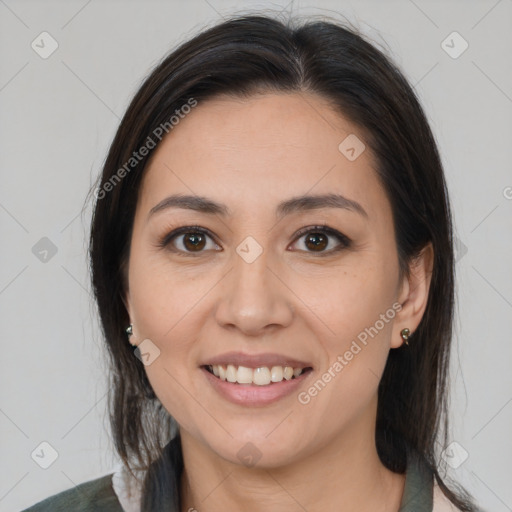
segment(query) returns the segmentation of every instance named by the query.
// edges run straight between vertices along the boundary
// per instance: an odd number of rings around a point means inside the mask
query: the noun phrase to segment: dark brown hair
[[[424,458],[447,497],[462,511],[477,510],[468,494],[460,487],[456,493],[444,484],[437,470],[437,446],[445,447],[448,439],[447,383],[454,302],[454,264],[451,216],[442,166],[434,138],[414,91],[392,61],[353,29],[330,21],[283,21],[267,16],[253,15],[234,17],[203,31],[168,55],[152,72],[139,89],[124,115],[105,162],[96,195],[90,241],[92,282],[111,365],[109,412],[116,451],[128,468],[148,468],[143,491],[143,510],[179,510],[179,487],[183,464],[177,426],[153,392],[141,362],[135,357],[125,334],[129,319],[123,300],[132,228],[141,182],[150,154],[127,167],[133,152],[144,146],[157,130],[192,99],[200,103],[221,94],[247,97],[257,92],[310,92],[327,99],[334,108],[362,129],[377,164],[376,170],[391,203],[394,221],[400,269],[406,273],[411,262],[429,242],[434,248],[433,272],[426,311],[408,346],[391,351],[379,386],[376,437],[378,453],[384,465],[392,471],[403,473],[407,465],[406,450],[409,445]]]

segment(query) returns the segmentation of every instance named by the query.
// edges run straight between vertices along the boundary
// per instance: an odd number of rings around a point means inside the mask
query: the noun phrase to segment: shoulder
[[[116,495],[112,486],[112,473],[83,483],[47,498],[24,510],[23,512],[66,512],[71,510],[75,512],[84,512],[93,510],[107,512],[122,512],[123,510]]]

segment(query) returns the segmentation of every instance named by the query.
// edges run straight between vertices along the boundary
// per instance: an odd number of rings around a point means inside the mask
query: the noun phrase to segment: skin
[[[148,338],[160,349],[160,356],[144,369],[160,401],[180,425],[185,468],[181,484],[184,511],[192,507],[201,512],[225,510],[271,511],[398,511],[406,477],[385,469],[378,456],[375,443],[377,391],[389,351],[402,346],[401,329],[407,327],[414,333],[426,308],[433,252],[429,246],[412,265],[409,276],[400,276],[390,203],[376,175],[373,157],[368,147],[355,161],[349,161],[337,147],[351,133],[364,142],[364,134],[320,97],[309,93],[266,93],[242,99],[226,96],[199,103],[156,148],[141,186],[132,235],[126,301],[136,344]],[[199,366],[207,358],[233,350],[249,353],[275,352],[311,362],[313,369],[298,391],[305,391],[346,352],[357,335],[372,325],[397,302],[401,309],[308,404],[300,404],[295,392],[273,404],[256,407],[236,405],[221,397],[206,380]],[[278,220],[275,211],[277,203],[297,196],[337,192],[361,204],[367,215],[338,207],[296,212]],[[226,217],[170,207],[147,218],[152,208],[170,194],[200,194],[227,206],[232,213]],[[294,234],[301,228],[325,224],[351,239],[350,246],[328,253],[341,243],[330,234],[324,256]],[[157,242],[176,227],[197,225],[209,229],[217,239],[206,238],[206,245],[195,253],[180,234],[164,249]],[[263,253],[251,264],[240,257],[235,248],[249,235],[263,248]],[[262,456],[254,467],[245,467],[236,454],[248,441],[257,447]]]

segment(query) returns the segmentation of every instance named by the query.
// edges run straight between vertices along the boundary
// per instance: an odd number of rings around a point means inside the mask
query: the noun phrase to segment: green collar
[[[407,461],[406,480],[402,499],[399,512],[432,512],[433,506],[433,476],[431,471],[418,455],[414,452],[408,452]]]

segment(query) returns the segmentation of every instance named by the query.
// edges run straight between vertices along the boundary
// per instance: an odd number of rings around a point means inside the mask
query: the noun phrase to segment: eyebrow
[[[299,212],[325,208],[337,208],[352,211],[368,218],[368,215],[360,203],[345,197],[343,195],[330,193],[332,194],[312,195],[307,195],[295,197],[282,202],[276,207],[276,214],[278,218]],[[203,196],[191,195],[182,195],[178,194],[169,196],[161,201],[150,210],[147,220],[156,213],[171,208],[188,209],[202,213],[214,215],[220,215],[224,217],[231,215],[231,211],[227,206],[214,201]]]

